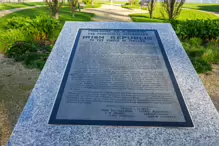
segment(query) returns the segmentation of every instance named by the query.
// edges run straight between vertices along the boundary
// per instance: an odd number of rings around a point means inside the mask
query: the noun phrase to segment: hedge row
[[[192,38],[194,37],[201,38],[204,40],[219,39],[219,19],[215,19],[217,20],[195,20],[179,21],[175,21],[171,22],[172,25],[177,35],[182,39]]]

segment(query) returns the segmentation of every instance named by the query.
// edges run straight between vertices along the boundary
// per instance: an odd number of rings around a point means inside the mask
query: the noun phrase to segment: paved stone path
[[[8,10],[4,10],[0,11],[0,18],[5,16],[14,12],[21,11],[22,10],[36,8],[41,7],[43,6],[30,6],[32,7],[18,8]]]
[[[147,13],[147,11],[138,9],[134,10],[132,10],[123,8],[122,9],[120,5],[102,5],[102,7],[100,8],[95,8],[85,9],[81,11],[92,13],[95,13],[96,15],[93,19],[93,21],[102,22],[113,22],[117,21],[124,22],[128,22],[132,21],[129,15],[133,13]]]

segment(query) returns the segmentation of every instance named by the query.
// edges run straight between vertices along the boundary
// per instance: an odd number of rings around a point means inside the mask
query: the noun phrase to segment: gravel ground
[[[30,93],[35,84],[36,81],[40,73],[40,71],[36,69],[31,70],[24,67],[21,63],[17,63],[12,60],[13,59],[4,58],[2,54],[0,54],[0,146],[5,145],[10,136],[12,130],[20,114],[21,113]]]
[[[219,111],[219,65],[213,65],[213,68],[212,72],[207,73],[205,74],[201,74],[200,77],[203,83],[211,98],[214,104],[218,111]]]
[[[23,109],[31,91],[40,73],[40,71],[36,69],[32,69],[32,70],[26,68],[20,63],[15,62],[11,59],[5,58],[0,53],[0,146],[5,145],[6,145],[14,126],[15,125],[18,118]],[[218,111],[219,111],[219,65],[213,65],[213,71],[209,73],[199,75],[202,80]]]

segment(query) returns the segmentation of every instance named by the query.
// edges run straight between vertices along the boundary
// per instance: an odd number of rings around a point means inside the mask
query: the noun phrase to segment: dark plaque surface
[[[115,125],[138,126],[165,126],[188,127],[192,127],[193,125],[187,109],[175,78],[159,36],[156,30],[142,30],[92,29],[79,29],[74,46],[57,96],[49,122],[49,124],[70,124],[93,125]]]

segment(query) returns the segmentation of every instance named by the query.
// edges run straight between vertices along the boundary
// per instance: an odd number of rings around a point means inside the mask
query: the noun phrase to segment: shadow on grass
[[[199,10],[209,11],[214,12],[218,12],[219,14],[219,5],[212,5],[210,6],[198,6],[199,8]]]
[[[219,13],[219,5],[199,5],[195,7],[191,6],[185,6],[185,8],[193,9],[206,11],[215,12]]]

